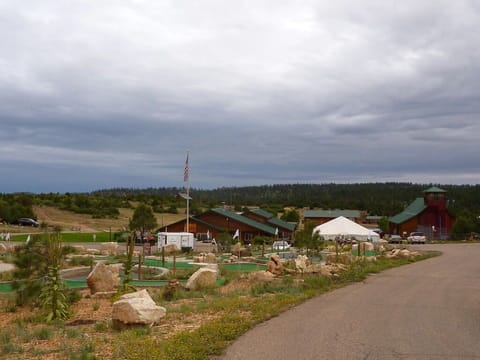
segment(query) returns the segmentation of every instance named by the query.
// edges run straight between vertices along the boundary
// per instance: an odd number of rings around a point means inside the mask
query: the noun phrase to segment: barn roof
[[[426,206],[423,198],[416,198],[405,210],[389,219],[390,222],[396,224],[400,224],[416,216],[421,213],[421,212],[427,208],[427,206]]]

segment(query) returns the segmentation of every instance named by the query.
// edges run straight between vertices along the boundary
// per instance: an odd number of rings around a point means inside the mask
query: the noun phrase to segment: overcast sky
[[[395,1],[289,1],[285,0],[217,1],[133,1],[0,0],[0,192],[47,192],[86,191],[115,187],[183,186],[183,170],[187,149],[190,153],[190,186],[199,188],[288,183],[403,182],[451,184],[480,184],[480,2],[475,0]]]

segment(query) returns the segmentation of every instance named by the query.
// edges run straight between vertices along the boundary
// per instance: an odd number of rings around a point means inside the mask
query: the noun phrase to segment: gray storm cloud
[[[186,1],[104,1],[97,3],[49,1],[3,1],[0,5],[0,98],[0,165],[3,169],[0,181],[3,191],[81,191],[113,186],[181,186],[186,149],[191,151],[191,180],[198,187],[297,182],[330,182],[397,181],[449,183],[478,183],[480,169],[477,164],[480,102],[480,51],[477,46],[480,29],[480,7],[473,1],[397,2],[365,1],[361,3],[309,1],[258,1],[249,4],[208,1],[196,4]],[[93,176],[76,176],[72,174],[97,174]]]

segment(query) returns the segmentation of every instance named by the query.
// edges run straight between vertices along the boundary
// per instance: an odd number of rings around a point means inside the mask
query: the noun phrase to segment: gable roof
[[[270,213],[265,210],[258,208],[260,209],[256,209],[250,210],[250,212],[262,217],[266,219],[269,219],[273,217],[273,214]]]
[[[286,229],[290,231],[294,231],[296,227],[296,224],[287,222],[274,216],[274,215],[269,212],[262,209],[254,209],[249,211],[250,212],[266,219],[268,223],[276,227],[280,227],[284,229]]]
[[[423,191],[423,193],[446,193],[446,191],[438,187],[434,186],[432,187],[431,187]]]
[[[416,198],[405,210],[389,219],[390,222],[396,224],[400,224],[416,216],[426,209],[427,207],[424,202],[424,198]]]
[[[225,230],[221,227],[214,224],[212,224],[196,217],[192,215],[189,219],[190,222],[194,222],[205,225],[220,232],[224,231]],[[169,227],[169,226],[176,225],[181,223],[186,222],[186,219],[182,219],[173,223],[167,224],[169,225],[164,225],[160,227],[156,230],[157,232],[161,230],[161,229],[165,229]]]
[[[252,227],[262,231],[271,235],[275,235],[276,231],[275,228],[259,222],[248,218],[231,211],[221,208],[217,208],[215,209],[211,209],[210,211],[234,220],[238,222]]]
[[[297,225],[293,223],[287,222],[281,219],[274,217],[273,217],[268,220],[268,223],[277,226],[275,227],[280,227],[286,229],[290,231],[294,231]]]
[[[333,210],[308,210],[304,212],[304,217],[307,218],[336,218],[342,216],[348,218],[360,218],[360,211],[358,210],[342,210],[337,209]]]

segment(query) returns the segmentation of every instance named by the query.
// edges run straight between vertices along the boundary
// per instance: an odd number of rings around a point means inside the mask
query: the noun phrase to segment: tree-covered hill
[[[423,191],[434,184],[391,183],[375,183],[331,184],[286,184],[239,187],[225,187],[214,189],[191,189],[190,193],[193,198],[191,202],[191,213],[194,214],[206,209],[226,204],[240,210],[244,206],[257,206],[274,211],[283,211],[283,207],[337,209],[355,209],[365,211],[370,215],[392,216],[401,211],[416,198],[423,196]],[[185,201],[177,195],[184,189],[168,187],[170,188],[148,188],[144,189],[124,188],[103,189],[89,193],[81,193],[15,194],[0,194],[0,217],[8,221],[21,217],[34,217],[30,209],[32,204],[53,206],[79,213],[91,214],[96,217],[115,217],[118,212],[118,208],[131,207],[133,202],[142,202],[152,206],[155,212],[174,212],[185,206]],[[480,185],[436,185],[446,190],[450,210],[454,215],[467,217],[473,222],[480,214]]]

